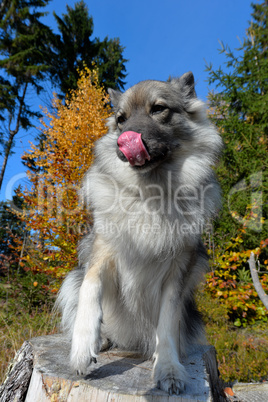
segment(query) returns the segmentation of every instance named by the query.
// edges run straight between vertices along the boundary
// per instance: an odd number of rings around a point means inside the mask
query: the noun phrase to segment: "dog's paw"
[[[80,376],[87,374],[87,370],[91,363],[97,363],[97,361],[96,356],[86,355],[80,355],[79,353],[75,354],[71,351],[70,361],[70,365],[72,369],[73,372],[77,372],[75,373]]]
[[[73,338],[70,356],[70,365],[73,371],[79,375],[83,375],[87,373],[88,368],[92,362],[96,363],[98,354],[100,347],[100,341],[95,341],[92,345],[89,341],[88,336],[84,339],[76,334]]]
[[[73,368],[74,371],[76,371],[77,376],[81,376],[86,375],[87,369],[88,367],[92,362],[96,364],[97,363],[97,359],[95,357],[91,357],[91,360],[90,358],[87,364],[86,362],[83,366],[83,368],[81,364],[81,368],[77,369],[75,369],[73,364],[71,361],[71,364]]]
[[[163,379],[158,381],[157,384],[157,388],[158,388],[166,392],[170,395],[174,394],[179,395],[185,390],[185,383],[184,381],[168,375]]]
[[[157,387],[166,392],[170,395],[174,394],[178,395],[182,393],[185,389],[188,378],[188,375],[183,365],[179,362],[175,363],[177,364],[172,364],[168,363],[159,365],[160,364],[156,364],[154,371],[154,379],[157,385]]]

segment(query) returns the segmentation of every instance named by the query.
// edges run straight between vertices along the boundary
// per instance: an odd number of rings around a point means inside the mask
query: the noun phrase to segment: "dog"
[[[79,246],[79,267],[67,275],[59,292],[57,303],[62,315],[62,330],[71,337],[70,365],[81,375],[86,373],[91,362],[96,362],[98,354],[107,341],[120,348],[138,351],[145,356],[154,358],[153,376],[156,386],[170,394],[181,394],[188,380],[187,372],[181,361],[191,350],[196,343],[205,341],[202,320],[194,299],[194,291],[207,269],[208,258],[201,240],[201,234],[207,223],[216,216],[220,206],[220,189],[212,169],[219,157],[222,146],[222,141],[216,129],[208,120],[204,103],[196,97],[193,73],[189,72],[179,77],[165,81],[148,80],[140,82],[124,92],[109,90],[114,114],[107,120],[108,132],[95,144],[95,160],[84,179],[81,195],[92,211],[94,222],[92,230],[82,240]]]

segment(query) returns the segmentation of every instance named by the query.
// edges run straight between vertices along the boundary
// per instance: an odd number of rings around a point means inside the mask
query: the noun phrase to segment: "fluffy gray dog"
[[[94,163],[85,176],[82,194],[92,209],[94,218],[94,228],[80,243],[80,266],[67,276],[59,293],[57,304],[62,313],[62,328],[72,339],[70,365],[81,374],[86,372],[91,362],[95,361],[102,346],[107,340],[121,348],[139,351],[149,357],[154,356],[154,380],[158,387],[172,394],[182,392],[188,379],[181,359],[203,335],[202,321],[195,305],[193,293],[207,268],[207,257],[200,238],[207,221],[216,215],[220,202],[220,191],[212,170],[222,146],[222,141],[214,126],[207,119],[204,104],[196,98],[193,75],[189,72],[180,77],[164,82],[150,80],[141,82],[122,93],[113,90],[109,91],[115,113],[108,120],[109,132],[96,143]]]

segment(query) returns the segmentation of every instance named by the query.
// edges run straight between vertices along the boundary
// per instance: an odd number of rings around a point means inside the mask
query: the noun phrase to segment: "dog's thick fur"
[[[220,151],[222,143],[219,135],[207,119],[204,104],[196,98],[192,73],[186,73],[181,77],[164,82],[156,81],[143,81],[122,93],[111,90],[110,94],[115,113],[108,121],[109,133],[98,141],[95,148],[95,162],[86,175],[82,192],[93,211],[94,226],[90,234],[85,237],[80,245],[80,267],[67,276],[60,291],[57,303],[62,313],[62,328],[72,339],[70,358],[71,367],[81,373],[85,373],[90,363],[96,359],[103,341],[108,340],[121,348],[140,351],[147,356],[154,356],[154,378],[158,387],[170,393],[180,393],[184,388],[188,375],[180,359],[203,334],[202,323],[193,298],[193,292],[207,268],[207,257],[200,239],[201,232],[207,221],[216,214],[220,203],[220,191],[212,170]],[[131,131],[139,132],[150,157],[142,166],[131,166],[126,157],[118,148],[117,141],[120,134]]]

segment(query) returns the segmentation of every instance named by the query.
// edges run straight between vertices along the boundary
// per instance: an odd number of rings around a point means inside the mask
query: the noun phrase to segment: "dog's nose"
[[[126,131],[119,136],[117,143],[121,152],[125,155],[131,166],[141,166],[145,164],[146,160],[150,160],[150,156],[145,147],[141,137],[141,133],[139,133],[132,131]]]

